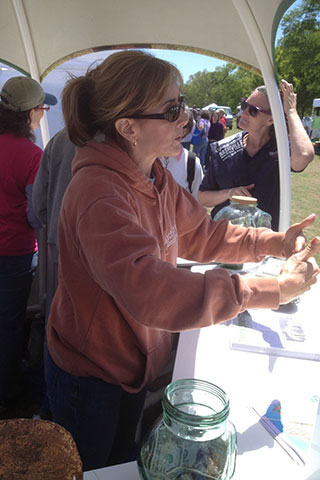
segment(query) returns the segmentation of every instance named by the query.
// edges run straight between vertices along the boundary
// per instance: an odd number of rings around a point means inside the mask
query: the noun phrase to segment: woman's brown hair
[[[99,66],[87,72],[85,76],[71,79],[64,89],[62,96],[62,108],[66,126],[70,140],[77,146],[82,146],[88,141],[93,138],[96,133],[101,132],[123,146],[124,142],[116,130],[114,124],[116,119],[142,113],[153,108],[160,102],[172,80],[176,81],[177,85],[181,90],[183,82],[180,72],[176,67],[168,62],[141,51],[127,50],[115,53],[106,58]]]
[[[0,103],[0,134],[11,133],[17,136],[22,137],[28,138],[30,141],[35,142],[35,136],[31,127],[30,115],[30,111],[19,112],[15,112],[10,110],[6,108]]]

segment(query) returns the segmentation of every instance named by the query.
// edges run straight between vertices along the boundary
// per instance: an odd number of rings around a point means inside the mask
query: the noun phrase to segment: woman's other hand
[[[289,112],[291,110],[296,110],[297,99],[297,95],[294,92],[293,86],[292,84],[287,82],[286,80],[282,79],[280,85],[280,89],[282,93],[283,105],[284,110],[287,116]]]
[[[291,150],[290,159],[291,167],[294,171],[299,172],[305,169],[309,163],[314,159],[314,147],[303,125],[296,109],[297,101],[297,96],[294,92],[293,85],[289,83],[285,80],[281,80],[280,87],[280,91],[283,103],[283,108],[286,115],[288,126],[288,130],[290,141],[290,152]]]
[[[301,251],[293,255],[287,260],[282,269],[278,278],[280,289],[280,304],[285,304],[289,302],[306,291],[310,289],[313,284],[317,282],[317,275],[319,274],[320,270],[314,258],[312,257],[320,251],[320,237],[316,237]]]
[[[316,218],[316,214],[311,214],[299,223],[293,224],[287,231],[285,236],[284,241],[283,251],[285,258],[289,258],[291,255],[302,251],[306,243],[306,239],[303,230],[308,227],[312,225]]]

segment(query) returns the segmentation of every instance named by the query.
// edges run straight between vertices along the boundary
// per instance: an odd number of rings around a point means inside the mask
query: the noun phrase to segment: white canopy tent
[[[128,48],[155,48],[183,50],[204,54],[237,64],[262,74],[267,89],[275,126],[279,157],[280,183],[280,230],[286,230],[290,222],[291,196],[289,152],[286,125],[277,83],[273,52],[276,33],[283,14],[292,4],[293,0],[202,0],[199,8],[190,0],[72,0],[0,0],[1,9],[0,22],[0,61],[11,66],[40,81],[56,66],[71,58],[92,52]],[[46,262],[43,258],[40,262],[39,285],[40,310],[46,291]],[[44,146],[50,139],[46,116],[41,123],[41,131]],[[45,245],[44,235],[40,235],[40,242]]]
[[[219,0],[202,0],[200,8],[195,8],[195,4],[190,0],[116,0],[54,0],[1,0],[0,33],[0,60],[10,65],[40,81],[56,66],[68,59],[86,53],[100,50],[132,47],[176,49],[197,52],[222,59],[262,73],[267,89],[273,114],[279,153],[281,198],[280,203],[280,230],[285,230],[290,222],[290,167],[286,125],[277,85],[273,55],[273,49],[276,32],[282,15],[292,4],[294,0],[227,0],[223,2]],[[45,121],[41,126],[44,145],[49,138],[47,125]]]

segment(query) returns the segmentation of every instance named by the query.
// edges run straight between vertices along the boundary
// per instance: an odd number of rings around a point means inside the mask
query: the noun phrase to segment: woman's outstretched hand
[[[306,291],[310,289],[313,284],[317,282],[317,275],[319,274],[320,270],[314,258],[312,257],[320,251],[320,237],[314,237],[311,241],[305,248],[289,257],[282,269],[278,278],[280,287],[280,304],[284,304],[289,302]]]
[[[305,238],[303,230],[311,226],[315,220],[316,216],[315,214],[311,214],[302,221],[298,223],[292,225],[286,232],[284,240],[283,251],[285,258],[289,258],[293,254],[297,253],[301,251],[305,248],[306,242],[306,238]]]

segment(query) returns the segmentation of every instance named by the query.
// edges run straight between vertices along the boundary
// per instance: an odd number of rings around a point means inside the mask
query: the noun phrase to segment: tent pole
[[[32,78],[36,80],[40,83],[40,77],[33,44],[31,36],[29,27],[22,2],[22,0],[12,0],[12,2],[16,16],[22,40],[27,58],[30,72]],[[43,148],[48,142],[50,138],[46,112],[41,119],[40,126],[43,144]]]
[[[291,200],[291,194],[290,157],[288,141],[288,136],[283,109],[272,61],[269,55],[260,30],[247,0],[233,0],[234,5],[247,32],[259,63],[268,94],[269,101],[272,112],[276,136],[279,158],[280,194],[280,206],[279,231],[286,231],[290,224]]]

